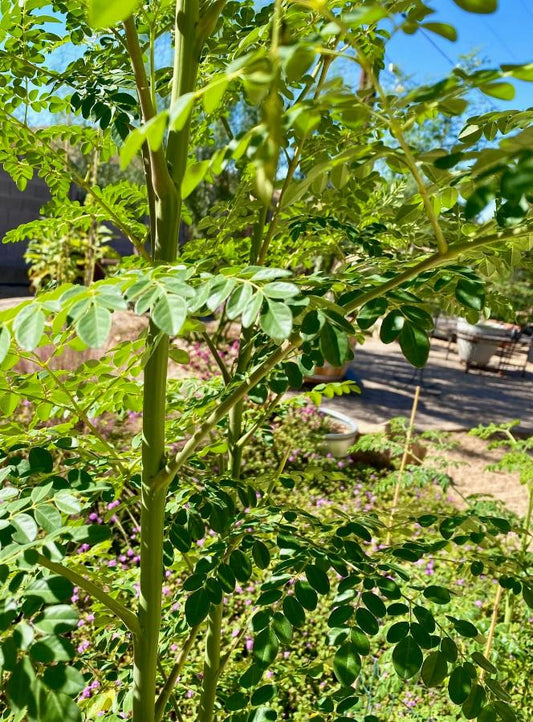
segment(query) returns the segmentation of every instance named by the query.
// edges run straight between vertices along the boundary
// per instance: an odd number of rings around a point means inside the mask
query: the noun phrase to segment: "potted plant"
[[[321,407],[320,412],[325,418],[325,423],[326,431],[322,445],[322,448],[325,453],[330,453],[336,458],[345,458],[355,442],[358,432],[358,424],[345,414],[336,410],[325,407]]]
[[[470,366],[486,367],[494,353],[496,352],[505,334],[501,325],[492,323],[487,323],[479,322],[475,324],[469,323],[466,319],[460,318],[457,323],[457,348],[459,357],[466,365],[467,371]]]

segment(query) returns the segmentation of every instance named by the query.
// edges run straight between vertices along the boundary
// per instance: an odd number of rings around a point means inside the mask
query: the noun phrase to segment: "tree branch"
[[[144,123],[155,117],[157,110],[154,106],[149,82],[147,76],[134,18],[132,15],[123,23],[126,36],[126,42],[134,74],[140,106]],[[151,179],[146,179],[153,181],[153,188],[157,196],[161,197],[166,194],[176,192],[166,162],[163,145],[157,150],[149,149],[151,169]]]

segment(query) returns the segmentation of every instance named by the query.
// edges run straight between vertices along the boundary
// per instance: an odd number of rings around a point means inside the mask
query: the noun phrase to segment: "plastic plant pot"
[[[341,424],[347,429],[343,432],[336,432],[327,433],[321,446],[323,452],[332,454],[334,458],[345,458],[348,454],[350,449],[355,442],[358,432],[358,425],[348,416],[336,410],[321,407],[320,412],[324,415]]]

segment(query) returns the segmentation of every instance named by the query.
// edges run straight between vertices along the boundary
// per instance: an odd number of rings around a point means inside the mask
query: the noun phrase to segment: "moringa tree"
[[[452,149],[410,147],[408,131],[425,120],[462,114],[473,89],[504,100],[513,97],[512,77],[533,81],[533,66],[511,66],[467,72],[457,69],[439,82],[395,97],[380,82],[386,44],[393,33],[432,32],[454,41],[455,28],[431,21],[432,8],[418,0],[357,1],[335,0],[279,0],[259,8],[250,0],[168,0],[4,1],[0,26],[0,160],[21,189],[36,172],[47,181],[53,196],[47,226],[90,216],[92,223],[111,222],[137,250],[110,279],[84,286],[60,286],[1,314],[0,351],[4,372],[0,401],[6,417],[3,444],[0,579],[10,590],[3,617],[8,636],[3,648],[7,700],[15,720],[79,720],[77,673],[61,664],[73,655],[65,635],[77,622],[69,603],[69,582],[94,598],[103,635],[130,692],[106,690],[100,712],[132,714],[134,722],[154,722],[181,711],[172,691],[194,645],[203,638],[205,657],[198,721],[273,719],[262,675],[313,608],[313,598],[335,585],[366,600],[353,625],[347,605],[337,606],[338,628],[352,624],[352,636],[338,635],[333,670],[339,684],[330,701],[348,710],[361,659],[388,600],[402,599],[394,614],[415,612],[435,629],[430,603],[447,603],[450,594],[441,586],[413,589],[401,568],[435,547],[429,536],[415,547],[405,537],[373,555],[360,545],[380,529],[377,520],[340,518],[335,525],[277,506],[272,496],[281,471],[259,481],[242,475],[242,454],[276,402],[324,360],[338,366],[351,355],[349,338],[382,317],[381,338],[386,344],[398,340],[408,361],[423,367],[429,353],[430,303],[437,295],[469,317],[490,312],[492,298],[485,297],[483,276],[519,262],[521,252],[531,247],[531,111],[497,111],[469,120]],[[421,672],[428,686],[441,682],[453,666],[449,692],[469,718],[490,712],[510,720],[513,714],[490,676],[493,666],[480,655],[481,673],[457,656],[456,643],[444,631],[426,657],[412,635],[395,641],[394,666],[405,679]],[[82,521],[93,505],[124,494],[129,513],[140,525],[141,545],[137,603],[133,577],[95,575],[97,556],[109,541],[110,528]],[[240,678],[228,674],[236,648],[224,631],[225,596],[253,575],[263,582],[254,621],[254,662]],[[54,363],[66,349],[104,346],[114,311],[125,310],[149,317],[147,333],[68,374]],[[123,169],[140,153],[144,162],[145,186],[126,181],[100,188],[70,165],[69,144],[89,156],[97,146],[103,160],[119,153]],[[167,378],[169,359],[188,362],[173,340],[189,333],[202,337],[221,372],[191,390]],[[188,218],[187,197],[202,184],[214,184],[226,168],[240,179],[232,198],[215,203],[200,225],[200,238],[179,249],[179,225]],[[125,449],[104,435],[95,418],[142,411],[142,433]],[[182,609],[162,619],[163,568],[190,569],[181,591]],[[495,575],[532,600],[524,569],[480,551]],[[209,316],[236,329],[240,340],[237,362],[229,367],[220,355],[219,333],[204,321]],[[508,531],[505,524],[464,514],[449,524],[485,535]],[[365,75],[360,89],[349,88],[337,71],[341,60]],[[241,131],[230,111],[245,102],[260,121]],[[476,13],[493,12],[497,0],[455,0],[460,7]],[[30,126],[31,113],[67,114],[72,122]],[[67,199],[71,181],[84,188],[91,200],[90,209]],[[39,221],[15,231],[7,241],[38,235]],[[208,528],[214,534],[201,555],[190,549]],[[22,358],[35,364],[34,372],[20,375],[14,367]],[[59,70],[54,59],[63,47],[73,59]],[[14,414],[24,398],[33,405],[31,417]],[[167,647],[171,634],[182,644],[175,660]],[[223,127],[228,141],[204,153]],[[249,415],[250,398],[263,402],[259,413]],[[265,702],[251,707],[251,688]],[[492,142],[486,149],[474,145],[483,136]],[[451,635],[466,630],[455,620]],[[296,579],[300,597],[288,593]],[[174,59],[165,57],[170,38]],[[107,629],[122,640],[118,649]],[[494,201],[496,213],[482,213]]]

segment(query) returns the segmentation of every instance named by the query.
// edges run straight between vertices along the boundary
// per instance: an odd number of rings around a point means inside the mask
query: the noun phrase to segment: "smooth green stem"
[[[198,34],[199,12],[199,0],[176,0],[174,73],[172,84],[171,103],[175,102],[182,96],[194,90],[196,85],[201,44]],[[166,157],[177,194],[177,214],[180,218],[182,205],[181,188],[187,165],[191,119],[191,113],[182,129],[169,131]],[[176,236],[176,244],[169,250],[175,255],[178,249]]]
[[[213,606],[208,618],[208,626],[206,638],[202,690],[197,722],[211,722],[214,718],[214,710],[216,698],[216,691],[220,667],[221,630],[223,611],[223,602]]]
[[[37,560],[40,565],[51,571],[64,577],[96,599],[106,606],[116,617],[120,619],[133,634],[137,635],[139,631],[139,626],[135,614],[122,604],[107,593],[99,586],[79,573],[67,567],[60,563],[52,561],[40,553]]]
[[[143,463],[141,498],[141,549],[140,594],[138,616],[140,631],[134,645],[134,683],[133,722],[155,722],[156,681],[161,615],[161,605],[163,577],[163,552],[164,518],[166,490],[156,487],[154,480],[165,463],[166,380],[167,374],[169,340],[151,322],[149,332],[148,345],[154,348],[145,367],[144,388],[142,459]]]

